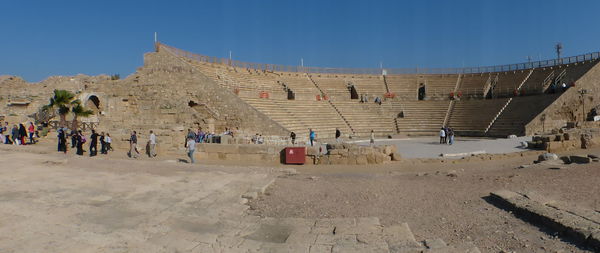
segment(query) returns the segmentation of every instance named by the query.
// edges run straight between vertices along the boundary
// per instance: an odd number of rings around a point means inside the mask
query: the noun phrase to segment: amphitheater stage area
[[[471,137],[455,137],[454,145],[449,145],[439,144],[439,137],[421,137],[417,138],[383,139],[376,139],[375,145],[389,145],[393,144],[397,146],[399,152],[403,158],[440,158],[444,153],[446,158],[458,158],[480,153],[496,154],[520,152],[527,150],[520,147],[522,141],[531,141],[531,137],[521,137],[510,139],[479,138]],[[369,140],[350,141],[360,145],[369,145]]]

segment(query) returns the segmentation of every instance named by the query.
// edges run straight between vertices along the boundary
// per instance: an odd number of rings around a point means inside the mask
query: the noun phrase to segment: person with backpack
[[[14,145],[20,145],[19,129],[15,123],[11,131],[11,135],[13,142]]]
[[[27,131],[25,127],[21,122],[19,125],[19,136],[21,145],[27,145],[26,142]]]
[[[186,144],[186,148],[187,154],[190,159],[190,163],[193,164],[195,163],[194,153],[195,149],[195,143],[196,145],[194,138],[189,138],[192,136],[188,136]]]

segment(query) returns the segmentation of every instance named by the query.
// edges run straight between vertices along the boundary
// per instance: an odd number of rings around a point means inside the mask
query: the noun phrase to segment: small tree
[[[115,74],[111,75],[111,80],[119,80],[120,78],[120,74]]]
[[[73,115],[72,125],[72,129],[77,130],[78,128],[78,120],[77,122],[78,117],[87,117],[93,114],[93,111],[86,108],[82,105],[81,106],[81,102],[78,98],[77,100],[73,101],[73,105],[71,109],[71,111]]]
[[[60,117],[60,126],[63,127],[66,125],[66,116],[69,112],[71,107],[73,104],[75,96],[74,94],[66,90],[56,90],[55,88],[53,96],[50,100],[49,104],[44,106],[43,109],[48,111],[55,110],[57,111]]]

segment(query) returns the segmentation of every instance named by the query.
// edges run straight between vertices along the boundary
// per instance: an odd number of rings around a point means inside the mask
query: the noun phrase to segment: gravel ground
[[[560,239],[549,232],[529,224],[486,201],[485,197],[492,191],[503,189],[518,191],[535,191],[552,199],[563,201],[600,211],[600,164],[569,165],[557,170],[545,165],[535,165],[517,170],[518,165],[529,164],[536,158],[535,154],[488,161],[471,161],[467,163],[406,161],[385,166],[371,167],[298,167],[299,174],[280,178],[261,198],[251,203],[254,212],[262,216],[275,217],[304,217],[308,218],[331,217],[361,217],[374,216],[379,217],[384,225],[390,225],[408,222],[417,239],[438,238],[454,243],[472,241],[484,252],[588,252]]]

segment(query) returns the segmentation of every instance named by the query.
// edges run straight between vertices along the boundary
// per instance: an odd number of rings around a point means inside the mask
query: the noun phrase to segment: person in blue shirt
[[[309,129],[309,137],[311,146],[314,146],[314,141],[316,138],[316,133],[311,129]]]

